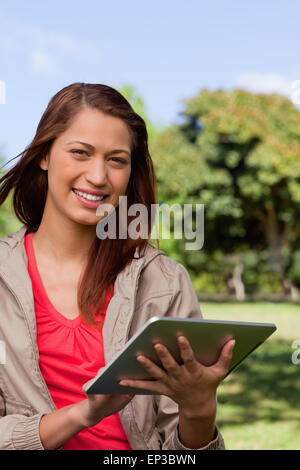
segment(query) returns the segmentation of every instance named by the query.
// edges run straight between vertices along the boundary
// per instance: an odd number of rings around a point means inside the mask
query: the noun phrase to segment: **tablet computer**
[[[189,341],[196,357],[201,363],[207,366],[214,364],[218,359],[221,350],[224,344],[233,337],[236,341],[227,376],[235,369],[276,330],[276,325],[268,323],[258,323],[197,319],[187,319],[164,317],[152,317],[131,338],[113,360],[100,370],[96,377],[83,386],[83,390],[88,394],[154,394],[154,392],[127,387],[119,385],[119,381],[123,378],[154,380],[137,360],[136,357],[141,353],[158,365],[163,368],[153,346],[158,341],[164,344],[179,364],[184,363],[181,359],[176,337],[181,333],[185,335]]]

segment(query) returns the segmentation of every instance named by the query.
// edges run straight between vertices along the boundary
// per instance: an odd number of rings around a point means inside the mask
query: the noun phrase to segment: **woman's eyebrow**
[[[93,151],[95,150],[95,147],[92,145],[88,143],[80,141],[71,141],[73,142],[68,142],[67,145],[77,143],[79,143]],[[130,157],[130,152],[124,149],[116,149],[109,152],[108,153],[108,154],[112,154],[124,152],[128,154]]]

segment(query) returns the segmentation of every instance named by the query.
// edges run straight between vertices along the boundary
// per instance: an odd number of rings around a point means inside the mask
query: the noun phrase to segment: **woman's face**
[[[106,196],[104,203],[111,204],[116,208],[119,202],[119,196],[124,195],[129,181],[131,170],[131,138],[126,125],[121,119],[106,115],[95,108],[84,108],[77,114],[69,128],[55,140],[48,155],[40,163],[40,167],[44,170],[48,170],[48,192],[45,210],[57,211],[75,222],[85,225],[95,225],[104,217],[96,216],[97,202],[88,200],[82,195],[77,196],[74,190],[87,191],[98,191]]]

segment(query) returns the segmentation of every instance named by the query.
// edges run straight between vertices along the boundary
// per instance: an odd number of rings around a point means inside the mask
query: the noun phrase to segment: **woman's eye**
[[[113,160],[117,162],[122,164],[126,164],[126,160],[115,157],[112,157],[112,161]]]
[[[78,149],[73,149],[75,150],[71,150],[71,153],[77,154],[82,156],[83,154],[88,155],[88,153],[86,151]],[[115,157],[110,158],[116,162],[124,165],[128,162],[124,159]]]
[[[80,155],[82,155],[82,153],[87,154],[87,152],[82,150],[71,150],[72,153],[76,153]]]

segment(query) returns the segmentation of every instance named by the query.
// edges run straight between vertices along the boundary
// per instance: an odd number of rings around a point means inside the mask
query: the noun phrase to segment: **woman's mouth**
[[[93,195],[85,193],[83,193],[72,188],[72,192],[77,199],[78,200],[84,205],[91,208],[96,208],[101,204],[107,201],[109,195],[107,195],[103,197],[97,197]]]

